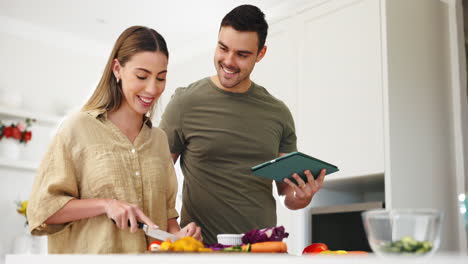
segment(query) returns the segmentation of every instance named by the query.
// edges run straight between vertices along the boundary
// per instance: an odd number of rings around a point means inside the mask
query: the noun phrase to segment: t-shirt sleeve
[[[283,132],[281,140],[279,149],[279,153],[288,153],[297,151],[297,139],[295,131],[295,126],[293,118],[291,113],[285,104],[286,111],[285,109],[285,111],[286,115],[284,119],[283,128]]]
[[[28,202],[27,215],[30,230],[33,235],[46,235],[55,233],[65,228],[70,223],[62,224],[46,224],[44,223],[49,217],[53,215],[71,200],[79,197],[78,187],[74,167],[74,163],[69,152],[70,148],[66,143],[63,135],[59,133],[55,137],[49,147],[47,152],[44,157],[34,181],[31,194]]]
[[[183,132],[183,111],[184,105],[182,101],[183,97],[183,88],[178,88],[175,92],[170,101],[166,107],[161,120],[159,127],[167,134],[169,146],[171,153],[180,153],[184,151],[185,145],[185,138]]]
[[[166,207],[167,209],[167,213],[168,219],[177,218],[179,215],[176,209],[175,210],[176,199],[178,188],[177,179],[174,167],[174,166],[171,159],[167,164],[166,168],[168,179],[168,185],[166,191],[166,195],[167,195],[166,199],[167,203]]]

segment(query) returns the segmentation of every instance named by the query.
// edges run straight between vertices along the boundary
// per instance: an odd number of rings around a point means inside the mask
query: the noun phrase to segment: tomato
[[[160,250],[161,242],[159,241],[154,241],[150,243],[148,247],[148,251],[158,251]]]
[[[326,244],[322,243],[314,243],[304,248],[302,254],[308,254],[319,253],[323,251],[328,250],[328,246]]]

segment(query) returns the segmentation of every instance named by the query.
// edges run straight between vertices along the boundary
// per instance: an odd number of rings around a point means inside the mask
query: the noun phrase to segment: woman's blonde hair
[[[119,84],[113,72],[113,62],[116,58],[123,67],[136,53],[147,51],[159,51],[166,55],[169,59],[169,54],[165,40],[158,32],[153,29],[142,26],[132,26],[124,31],[117,40],[114,46],[111,54],[108,60],[102,76],[97,86],[92,95],[87,102],[82,108],[82,111],[95,110],[104,110],[108,112],[116,110],[121,106],[124,97],[120,82]],[[153,117],[155,104],[148,110],[149,118]]]

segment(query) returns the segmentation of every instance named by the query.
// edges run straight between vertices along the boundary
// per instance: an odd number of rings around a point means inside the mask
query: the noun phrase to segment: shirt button
[[[134,153],[137,151],[133,148],[132,150],[131,148],[131,152]]]
[[[137,170],[135,173],[136,176],[139,176],[140,174],[139,170],[138,172]]]

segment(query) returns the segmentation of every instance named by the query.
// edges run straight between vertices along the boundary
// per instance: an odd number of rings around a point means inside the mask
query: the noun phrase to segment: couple
[[[179,236],[192,236],[208,244],[216,243],[216,235],[222,233],[242,233],[250,230],[276,226],[276,209],[271,180],[253,176],[248,169],[252,166],[296,150],[296,137],[293,119],[287,107],[261,87],[250,80],[250,73],[266,52],[265,43],[268,27],[261,9],[250,5],[242,5],[229,12],[221,22],[214,59],[217,74],[176,90],[162,117],[160,129],[153,127],[151,120],[156,102],[164,91],[169,54],[164,38],[154,30],[140,26],[130,27],[122,33],[116,42],[99,84],[91,97],[80,112],[68,118],[60,128],[42,162],[34,184],[28,208],[28,216],[31,232],[37,235],[49,235],[49,253],[143,253],[152,239],[137,228],[137,220],[153,228],[159,228]],[[285,205],[291,209],[301,209],[309,204],[313,196],[321,187],[325,173],[323,169],[317,180],[307,170],[308,184],[295,174],[298,185],[288,180],[276,183],[279,194],[285,197]],[[184,176],[183,201],[180,227],[177,221],[178,213],[175,208],[177,181],[173,165],[180,156]]]

